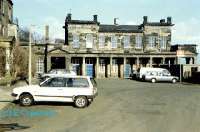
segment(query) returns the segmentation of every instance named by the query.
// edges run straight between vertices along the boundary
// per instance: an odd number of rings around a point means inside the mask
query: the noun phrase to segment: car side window
[[[89,83],[88,83],[87,79],[83,78],[70,78],[68,79],[66,85],[67,83],[67,87],[89,87]]]
[[[65,87],[65,78],[54,78],[50,79],[41,86],[43,87]]]

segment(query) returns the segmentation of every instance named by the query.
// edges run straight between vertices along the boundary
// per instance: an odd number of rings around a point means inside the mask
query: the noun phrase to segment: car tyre
[[[29,94],[22,94],[19,98],[19,102],[21,106],[31,106],[34,102],[33,96]]]
[[[177,81],[178,80],[174,78],[173,80],[172,78],[172,83],[176,83]]]
[[[77,97],[76,97],[74,102],[76,107],[81,108],[86,108],[84,107],[88,106],[88,101],[86,97],[84,96],[79,96]]]
[[[154,78],[152,79],[151,80],[152,83],[156,83],[156,79]]]

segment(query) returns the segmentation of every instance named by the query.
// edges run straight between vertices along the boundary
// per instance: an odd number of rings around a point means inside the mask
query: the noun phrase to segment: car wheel
[[[32,95],[28,94],[22,94],[19,99],[20,105],[23,106],[30,106],[34,103],[34,99],[33,99]]]
[[[156,83],[156,79],[154,78],[152,79],[151,80],[152,83]]]
[[[88,105],[88,101],[86,97],[84,96],[78,96],[77,98],[76,96],[75,102],[75,106],[79,108],[83,108],[87,106]]]
[[[172,83],[176,83],[177,81],[177,79],[172,79]]]

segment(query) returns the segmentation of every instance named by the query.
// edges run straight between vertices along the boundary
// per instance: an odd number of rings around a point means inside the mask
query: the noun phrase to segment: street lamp
[[[31,24],[29,31],[29,72],[28,81],[30,86],[32,82],[32,72],[31,67],[32,69],[32,63],[31,65],[32,61],[32,58],[31,60],[32,56],[31,46],[32,40],[32,26]]]

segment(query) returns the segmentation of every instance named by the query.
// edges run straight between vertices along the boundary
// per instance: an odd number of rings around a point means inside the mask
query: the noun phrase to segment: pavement
[[[6,106],[13,101],[11,94],[12,93],[12,89],[15,87],[17,87],[27,85],[26,82],[22,81],[19,82],[13,86],[10,87],[6,86],[0,86],[0,110],[1,110]]]
[[[12,90],[8,87],[6,87],[0,86],[0,111],[2,109],[6,106],[12,101],[11,92]]]
[[[131,80],[108,79],[97,80],[99,94],[88,108],[82,109],[78,109],[73,106],[73,104],[65,103],[39,103],[30,107],[20,107],[19,105],[11,103],[3,109],[8,112],[6,117],[0,119],[0,123],[14,124],[18,123],[19,126],[22,126],[27,129],[20,130],[20,132],[48,131],[57,132],[78,132],[82,131],[87,132],[156,132],[200,132],[200,85],[185,84],[157,83],[154,84],[146,82],[140,82]]]

